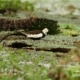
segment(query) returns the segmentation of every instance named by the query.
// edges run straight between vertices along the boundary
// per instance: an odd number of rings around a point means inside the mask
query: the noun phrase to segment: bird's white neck
[[[42,30],[43,34],[48,35],[46,34],[50,31],[46,28],[45,28]]]

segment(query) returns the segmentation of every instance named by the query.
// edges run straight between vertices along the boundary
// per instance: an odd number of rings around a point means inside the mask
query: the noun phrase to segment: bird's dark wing
[[[29,31],[25,34],[38,34],[43,32],[40,30],[32,30],[34,31]]]

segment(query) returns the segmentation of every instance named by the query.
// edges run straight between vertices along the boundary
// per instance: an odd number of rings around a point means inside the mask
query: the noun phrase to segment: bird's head
[[[49,29],[48,28],[44,28],[42,31],[46,36],[49,31]]]

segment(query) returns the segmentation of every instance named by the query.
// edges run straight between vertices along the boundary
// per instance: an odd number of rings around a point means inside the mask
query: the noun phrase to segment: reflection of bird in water
[[[44,30],[36,30],[25,32],[16,32],[8,34],[0,40],[1,43],[5,38],[7,38],[8,36],[15,35],[22,35],[26,37],[27,38],[33,39],[34,40],[38,40],[46,36],[49,30],[46,28],[42,29]]]

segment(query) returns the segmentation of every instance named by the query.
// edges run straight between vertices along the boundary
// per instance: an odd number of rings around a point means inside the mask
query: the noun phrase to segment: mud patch
[[[33,45],[29,45],[25,43],[17,42],[15,42],[9,45],[7,45],[8,47],[15,48],[20,48],[27,47],[31,47]]]
[[[67,53],[72,49],[70,48],[60,48],[62,47],[52,48],[40,47],[36,47],[33,45],[26,44],[25,42],[14,42],[12,43],[7,45],[4,47],[17,48],[21,48],[26,50],[30,50],[41,51],[54,52]]]
[[[54,52],[67,53],[72,49],[68,48],[39,48],[29,47],[24,48],[27,49],[34,50],[35,49],[37,51],[43,51]]]
[[[54,52],[58,52],[67,53],[72,49],[68,48],[52,48],[51,51]]]

